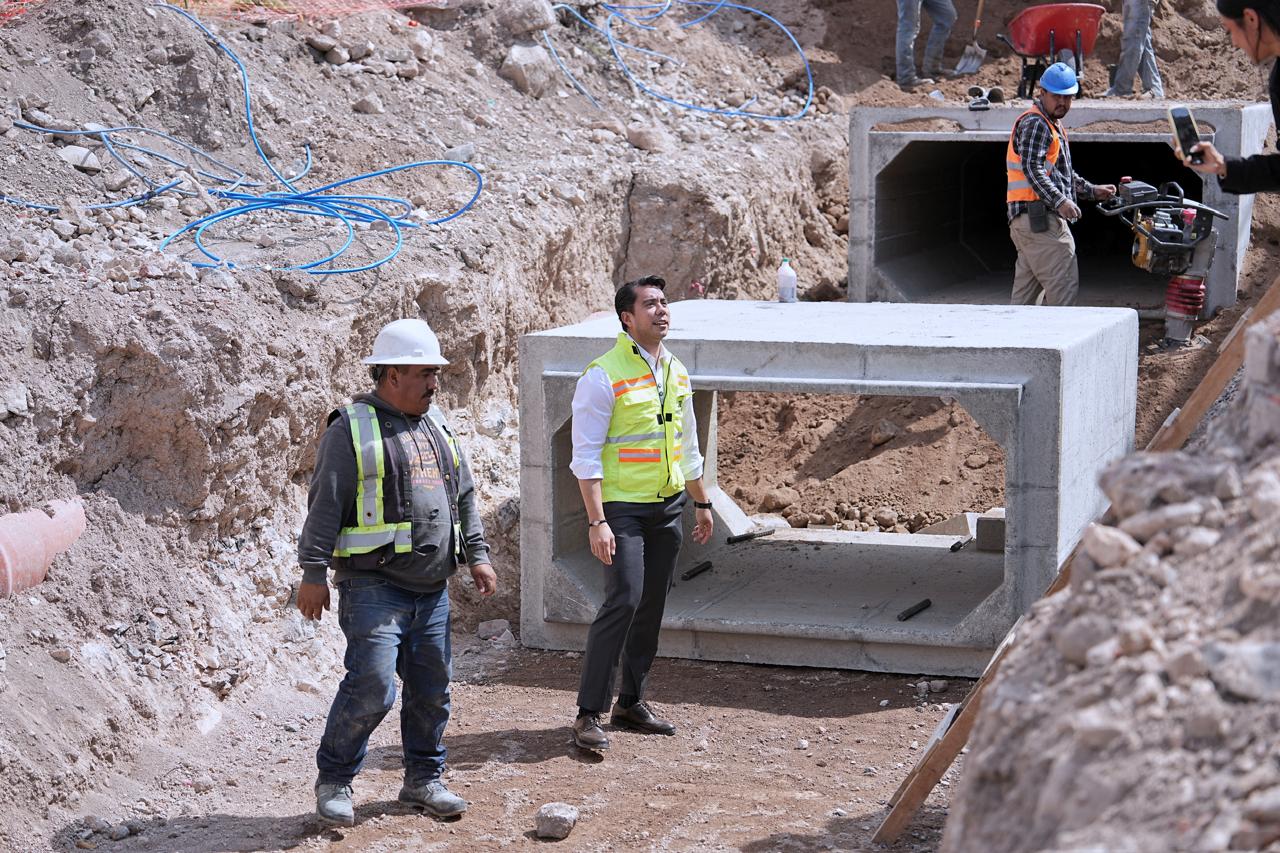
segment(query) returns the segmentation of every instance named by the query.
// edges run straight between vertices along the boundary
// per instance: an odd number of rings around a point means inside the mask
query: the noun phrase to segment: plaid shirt
[[[1031,186],[1051,212],[1070,198],[1088,199],[1093,197],[1093,185],[1073,171],[1070,152],[1065,135],[1060,126],[1054,123],[1061,139],[1061,149],[1056,168],[1048,170],[1046,159],[1052,138],[1049,126],[1050,120],[1043,112],[1043,107],[1037,99],[1035,114],[1027,116],[1016,125],[1013,149],[1020,155],[1022,169]],[[1007,204],[1009,221],[1026,212],[1028,201],[1014,201]]]

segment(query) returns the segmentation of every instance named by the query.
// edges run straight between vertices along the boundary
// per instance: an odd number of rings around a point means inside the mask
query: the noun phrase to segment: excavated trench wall
[[[850,112],[849,300],[1005,304],[1010,294],[1016,253],[1009,238],[1005,213],[1005,153],[1010,130],[1028,102],[975,112],[962,107],[858,108]],[[1117,183],[1123,175],[1155,185],[1176,180],[1188,197],[1227,213],[1227,221],[1219,220],[1216,254],[1207,283],[1205,318],[1233,303],[1250,231],[1253,197],[1223,194],[1216,180],[1205,181],[1178,161],[1172,149],[1166,104],[1097,102],[1077,101],[1065,119],[1076,172],[1095,183]],[[1117,217],[1104,217],[1087,204],[1083,218],[1074,226],[1081,278],[1080,305],[1129,307],[1162,317],[1167,278],[1138,270],[1130,261],[1132,233]],[[1272,119],[1267,106],[1214,102],[1189,104],[1203,136],[1227,155],[1246,156],[1260,152]]]

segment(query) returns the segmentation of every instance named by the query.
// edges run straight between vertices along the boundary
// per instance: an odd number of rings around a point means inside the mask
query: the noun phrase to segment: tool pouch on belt
[[[1027,213],[1028,212],[1030,230],[1035,233],[1041,233],[1047,231],[1049,227],[1047,205],[1041,200],[1036,200],[1028,203]]]

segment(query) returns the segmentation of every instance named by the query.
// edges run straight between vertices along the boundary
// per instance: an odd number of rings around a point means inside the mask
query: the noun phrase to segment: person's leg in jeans
[[[645,505],[620,502],[605,502],[604,514],[615,537],[615,550],[611,566],[600,565],[598,569],[604,573],[606,598],[589,629],[577,700],[579,708],[595,712],[604,712],[609,706],[616,677],[619,658],[643,591],[645,567],[645,546],[643,532],[643,514]]]
[[[919,21],[922,0],[897,0],[898,14],[896,41],[896,80],[901,84],[908,84],[915,81],[918,76],[915,66],[914,47],[919,28]]]
[[[1146,4],[1148,25],[1146,31],[1138,72],[1144,91],[1149,92],[1156,98],[1164,98],[1164,92],[1162,79],[1157,66],[1153,45],[1153,38],[1150,23],[1151,17],[1154,11],[1153,0],[1142,0]]]
[[[1152,11],[1150,0],[1124,0],[1123,9],[1123,26],[1120,57],[1117,65],[1114,82],[1107,94],[1119,96],[1126,96],[1133,94],[1133,82],[1142,60],[1144,48],[1150,42],[1150,26]]]
[[[393,705],[395,698],[395,669],[400,642],[412,617],[413,594],[380,580],[355,578],[339,584],[338,619],[347,641],[344,663],[347,670],[332,704],[317,754],[318,784],[348,785],[360,770],[366,754],[369,737]]]
[[[945,73],[942,64],[943,51],[957,16],[952,0],[923,0],[923,8],[932,18],[932,26],[923,57],[923,75],[927,78],[941,78]]]
[[[398,667],[403,683],[401,730],[404,754],[405,784],[411,787],[422,786],[442,776],[447,752],[442,740],[450,714],[451,647],[450,632],[450,604],[447,589],[417,595],[413,618],[403,642]]]
[[[683,537],[683,510],[686,503],[685,496],[680,494],[675,500],[653,505],[655,512],[647,521],[645,530],[643,591],[628,632],[622,656],[620,696],[643,698],[645,683],[657,651],[659,635],[667,597]]]

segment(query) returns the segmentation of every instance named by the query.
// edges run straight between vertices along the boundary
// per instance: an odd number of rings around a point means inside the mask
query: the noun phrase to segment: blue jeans
[[[396,701],[395,675],[400,674],[404,690],[401,723],[406,784],[417,786],[441,777],[447,752],[441,740],[450,715],[451,642],[450,637],[450,610],[447,589],[431,593],[415,593],[374,578],[352,578],[339,583],[338,619],[347,641],[344,663],[347,671],[333,702],[317,754],[318,783],[349,784],[361,768],[366,755],[369,737]]]
[[[951,29],[958,16],[951,0],[897,0],[898,10],[898,21],[896,41],[896,74],[898,83],[905,83],[917,78],[914,61],[914,45],[919,30],[921,8],[928,12],[932,20],[932,28],[926,44],[923,61],[924,76],[941,71],[942,54]]]
[[[1154,9],[1154,0],[1123,0],[1123,27],[1120,56],[1111,93],[1117,95],[1132,95],[1135,73],[1140,78],[1144,91],[1149,91],[1157,98],[1164,97],[1163,84],[1155,60],[1150,26]]]

